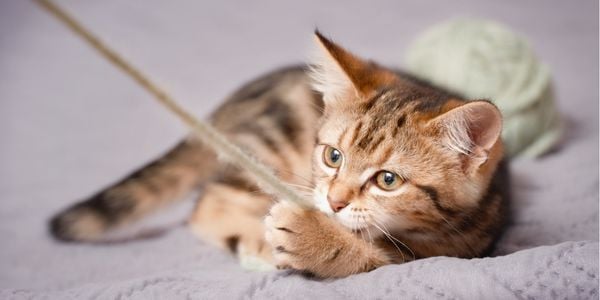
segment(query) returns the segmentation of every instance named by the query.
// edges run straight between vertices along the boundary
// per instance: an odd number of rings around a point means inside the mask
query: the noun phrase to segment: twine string
[[[180,106],[172,97],[131,64],[124,59],[116,52],[110,48],[58,5],[50,0],[33,0],[57,18],[111,63],[130,77],[144,89],[151,94],[167,109],[179,117],[181,121],[190,127],[193,131],[203,142],[228,161],[248,171],[265,191],[276,196],[281,200],[292,202],[307,208],[312,206],[305,198],[301,196],[293,189],[281,181],[275,174],[272,169],[263,164],[231,142],[208,123],[199,120]]]

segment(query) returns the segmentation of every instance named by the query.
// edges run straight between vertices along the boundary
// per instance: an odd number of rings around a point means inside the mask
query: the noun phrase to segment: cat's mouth
[[[363,235],[365,236],[370,235],[372,236],[377,235],[378,229],[372,223],[372,216],[367,208],[356,208],[351,204],[338,212],[334,212],[331,208],[326,197],[326,193],[323,193],[320,189],[316,189],[314,195],[315,204],[318,209],[329,216],[351,232],[359,236]]]

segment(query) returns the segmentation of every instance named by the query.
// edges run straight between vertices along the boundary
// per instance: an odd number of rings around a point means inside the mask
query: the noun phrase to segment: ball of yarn
[[[551,80],[548,68],[540,63],[526,41],[503,26],[495,22],[483,20],[453,20],[433,27],[421,35],[408,50],[407,59],[407,70],[415,76],[455,92],[469,99],[489,99],[498,106],[504,116],[503,138],[507,152],[511,156],[536,157],[550,150],[558,141],[561,135],[561,125],[558,112],[554,103]]]

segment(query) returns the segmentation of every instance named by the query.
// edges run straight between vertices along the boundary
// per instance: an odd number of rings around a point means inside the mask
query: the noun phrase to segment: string
[[[208,123],[200,121],[184,109],[167,93],[153,82],[145,75],[124,59],[116,52],[110,48],[58,5],[50,0],[33,0],[62,22],[116,67],[128,75],[143,88],[151,94],[167,109],[179,117],[203,142],[228,161],[248,171],[266,192],[278,196],[280,200],[290,201],[307,208],[312,206],[308,201],[289,186],[283,183],[270,168],[261,163],[231,142]]]

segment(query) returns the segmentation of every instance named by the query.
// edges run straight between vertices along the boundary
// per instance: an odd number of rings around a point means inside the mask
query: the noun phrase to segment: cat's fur
[[[496,107],[486,101],[467,101],[440,89],[358,58],[317,33],[316,37],[323,53],[309,70],[297,66],[276,71],[246,85],[231,96],[212,116],[211,123],[229,138],[275,170],[279,177],[312,198],[319,210],[306,210],[287,203],[278,203],[270,196],[261,192],[250,174],[233,166],[219,162],[215,153],[194,138],[188,138],[161,158],[90,198],[67,209],[51,220],[51,232],[61,240],[95,241],[108,230],[127,223],[183,196],[195,187],[203,186],[203,194],[189,220],[190,228],[205,240],[234,252],[258,256],[279,266],[307,271],[321,277],[339,277],[371,270],[383,265],[438,255],[479,257],[488,251],[501,230],[507,205],[506,173],[500,136],[501,116]],[[379,188],[374,178],[382,170],[396,173],[401,184],[391,192]],[[328,146],[336,148],[343,156],[338,168],[329,167],[323,160],[323,150]]]

